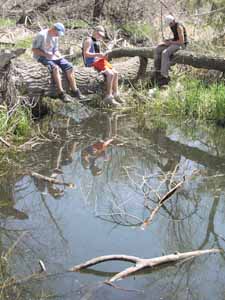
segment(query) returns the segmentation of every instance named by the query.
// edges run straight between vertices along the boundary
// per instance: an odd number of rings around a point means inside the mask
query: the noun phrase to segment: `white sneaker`
[[[105,105],[106,104],[108,104],[114,107],[118,107],[122,105],[116,101],[113,96],[108,96],[104,98]]]
[[[114,94],[114,99],[118,102],[122,104],[126,103],[125,102],[125,100],[121,98],[119,94]]]

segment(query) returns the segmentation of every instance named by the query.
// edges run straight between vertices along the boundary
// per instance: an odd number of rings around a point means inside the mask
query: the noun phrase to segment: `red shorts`
[[[96,69],[101,72],[101,71],[105,71],[107,69],[112,69],[112,66],[106,59],[102,58],[98,60],[93,63],[92,66]]]

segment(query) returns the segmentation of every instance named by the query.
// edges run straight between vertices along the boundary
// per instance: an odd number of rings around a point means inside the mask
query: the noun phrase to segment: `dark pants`
[[[56,60],[50,60],[43,56],[42,56],[38,59],[38,63],[39,62],[48,67],[49,70],[52,74],[53,69],[57,67],[60,67],[63,72],[65,72],[73,68],[73,65],[66,60],[65,58],[61,58]]]

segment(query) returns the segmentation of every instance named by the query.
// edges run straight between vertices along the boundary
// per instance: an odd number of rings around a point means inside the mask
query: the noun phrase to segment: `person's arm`
[[[85,58],[103,58],[105,57],[103,53],[92,53],[90,52],[91,46],[91,41],[90,39],[86,39],[84,43],[83,53]]]
[[[49,54],[40,49],[42,45],[44,38],[42,35],[37,35],[33,42],[32,48],[32,52],[36,55],[39,56],[43,56],[47,58],[47,59],[51,59],[52,57],[53,56]]]
[[[178,25],[177,32],[178,30],[178,35],[179,39],[176,41],[171,40],[167,41],[165,41],[165,44],[168,45],[173,45],[171,44],[178,45],[183,45],[184,43],[184,36],[183,31],[180,25]]]
[[[51,59],[52,57],[53,56],[44,52],[44,51],[37,48],[32,48],[32,52],[36,55],[39,56],[43,56],[47,58],[47,59]]]
[[[62,55],[59,50],[59,47],[58,38],[56,38],[54,43],[55,43],[53,50],[53,55],[58,58],[62,57]]]

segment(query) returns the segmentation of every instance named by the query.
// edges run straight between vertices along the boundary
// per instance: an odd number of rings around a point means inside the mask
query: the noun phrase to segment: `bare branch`
[[[144,259],[137,257],[133,256],[121,255],[110,255],[97,257],[79,265],[76,265],[68,271],[73,272],[78,271],[103,262],[117,260],[130,262],[135,263],[135,265],[124,270],[118,273],[105,282],[105,283],[109,284],[119,280],[135,273],[143,269],[148,268],[152,268],[161,265],[170,263],[174,263],[183,260],[185,260],[207,254],[215,253],[219,253],[223,250],[219,249],[209,249],[205,250],[198,250],[189,252],[181,253],[177,252],[173,254],[168,255],[154,258],[150,259]]]

